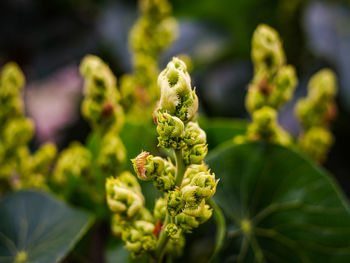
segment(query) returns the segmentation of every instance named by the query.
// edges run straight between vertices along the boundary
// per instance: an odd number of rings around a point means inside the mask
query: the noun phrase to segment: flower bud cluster
[[[125,227],[130,225],[125,218],[132,222],[143,208],[143,199],[138,190],[132,189],[119,178],[107,181],[107,198],[110,209],[117,214],[113,222],[113,229],[126,243],[126,247],[135,255],[149,251],[153,257],[159,258],[164,253],[174,256],[181,255],[185,241],[184,234],[190,232],[211,217],[212,211],[207,202],[216,192],[216,186],[218,182],[203,161],[207,153],[206,134],[194,120],[198,107],[198,100],[195,92],[191,87],[191,80],[184,63],[179,58],[173,58],[159,77],[158,82],[161,93],[161,100],[154,116],[157,127],[159,146],[168,150],[174,150],[176,164],[175,166],[170,158],[166,159],[156,156],[144,151],[131,161],[138,179],[145,181],[153,181],[155,187],[164,193],[164,197],[158,199],[155,204],[152,217],[148,222],[149,230],[146,226],[142,229],[144,237],[147,237],[147,248],[137,233],[141,230],[137,227],[132,227],[133,231]],[[156,242],[156,247],[152,247],[154,243],[150,241],[151,224],[153,224],[153,237]]]
[[[87,181],[91,176],[91,165],[92,157],[90,152],[84,146],[77,142],[74,142],[69,145],[69,147],[62,151],[58,159],[55,167],[53,173],[53,179],[56,184],[62,186],[68,185],[68,183],[72,183],[76,181],[80,178],[85,178]]]
[[[248,141],[257,141],[262,140],[270,142],[287,146],[292,144],[292,139],[290,135],[284,129],[280,127],[277,121],[277,111],[271,107],[265,106],[262,109],[256,110],[253,114],[253,122],[248,125],[247,131],[245,136],[238,136],[233,140],[237,143],[242,143]]]
[[[29,149],[28,145],[32,138],[34,133],[34,125],[33,121],[25,116],[21,91],[25,82],[24,75],[16,63],[8,63],[3,68],[0,77],[0,128],[0,177],[1,182],[5,187],[1,187],[2,190],[9,190],[9,188],[16,190],[32,187],[46,189],[46,183],[51,165],[56,155],[56,147],[50,143],[44,145],[36,152],[32,154]]]
[[[102,133],[113,130],[114,132],[118,132],[122,126],[124,117],[122,108],[119,104],[120,95],[116,87],[116,79],[109,67],[99,58],[92,55],[88,55],[83,60],[80,66],[80,73],[85,77],[84,91],[85,97],[82,106],[82,114],[91,124],[94,129],[102,129]]]
[[[159,110],[162,112],[166,112],[169,114],[178,118],[185,123],[191,121],[195,116],[197,112],[198,108],[198,98],[194,91],[191,87],[191,79],[187,71],[186,63],[175,57],[168,64],[166,68],[161,72],[158,78],[158,85],[161,90],[161,96],[159,104]]]
[[[264,140],[283,145],[291,146],[293,141],[290,135],[283,128],[279,126],[277,119],[277,110],[284,104],[291,99],[294,89],[297,84],[297,79],[295,71],[293,67],[289,65],[285,65],[285,57],[281,42],[277,32],[271,28],[265,25],[261,25],[255,30],[252,41],[252,58],[254,65],[254,77],[252,82],[249,87],[246,99],[246,107],[252,116],[253,122],[249,124],[245,135],[235,136],[234,143],[243,143],[249,141]],[[329,129],[329,124],[335,117],[337,110],[335,102],[335,97],[337,92],[336,75],[329,69],[323,69],[314,75],[310,80],[308,86],[308,93],[307,97],[299,100],[296,105],[295,110],[296,115],[301,125],[302,130],[297,143],[297,147],[309,157],[317,162],[322,162],[325,158],[334,141],[333,136]]]
[[[160,147],[165,148],[169,148],[180,149],[184,147],[184,143],[183,139],[185,127],[183,122],[177,117],[171,115],[166,112],[157,111],[155,114],[157,125],[157,132],[159,135],[158,139]]]
[[[326,155],[334,141],[333,136],[329,130],[329,124],[335,117],[337,109],[335,102],[335,97],[337,92],[336,75],[329,69],[323,69],[314,75],[310,80],[308,86],[308,93],[307,97],[299,100],[296,106],[295,112],[298,119],[301,124],[302,132],[299,138],[298,143],[300,150],[317,162],[321,162],[325,159]]]
[[[100,168],[104,171],[110,173],[115,174],[124,162],[126,157],[126,150],[118,134],[123,125],[124,119],[123,109],[119,103],[120,95],[116,85],[116,78],[108,66],[99,58],[88,54],[83,60],[80,66],[81,73],[85,78],[85,85],[84,89],[85,97],[82,106],[82,114],[91,124],[100,141],[100,148],[97,160]]]
[[[107,179],[106,184],[107,203],[111,211],[114,213],[112,221],[112,230],[115,235],[121,237],[125,243],[125,247],[130,251],[133,256],[137,256],[145,253],[154,251],[156,246],[156,239],[154,219],[148,210],[144,206],[144,198],[141,191],[141,188],[136,179],[130,172],[124,172],[115,178],[111,177]]]
[[[116,174],[118,170],[122,166],[126,159],[126,150],[119,136],[117,136],[111,132],[107,133],[102,139],[101,143],[101,147],[98,158],[98,163],[101,168],[105,171],[110,174]]]
[[[215,179],[215,175],[210,173],[207,166],[203,162],[207,153],[206,134],[199,126],[197,122],[191,121],[195,118],[198,107],[198,100],[194,90],[191,87],[191,80],[185,64],[179,58],[173,58],[166,68],[159,76],[158,83],[161,89],[161,99],[156,115],[159,145],[167,149],[171,148],[178,152],[181,152],[182,161],[185,167],[182,180],[175,188],[168,192],[166,199],[167,213],[174,218],[173,223],[184,233],[188,232],[211,217],[211,209],[205,202],[214,195],[218,181]]]
[[[300,150],[306,155],[313,160],[320,162],[324,161],[328,152],[330,148],[334,142],[334,138],[331,132],[327,128],[316,126],[311,128],[302,135],[300,137],[298,140],[298,145]]]
[[[161,53],[166,48],[175,40],[177,33],[177,25],[176,21],[171,15],[171,6],[168,0],[146,0],[144,1],[139,1],[140,5],[141,16],[131,30],[129,38],[129,43],[132,54],[132,59],[134,70],[133,74],[125,75],[121,80],[121,85],[122,103],[129,113],[148,116],[153,109],[156,101],[159,99],[159,90],[157,86],[157,81],[156,77],[159,73],[158,60]]]
[[[252,50],[251,54],[254,66],[254,77],[249,87],[246,99],[246,106],[248,111],[252,114],[257,110],[264,106],[269,106],[277,110],[292,98],[293,93],[298,81],[294,67],[290,65],[286,65],[284,52],[281,41],[277,32],[273,29],[266,25],[259,25],[253,34],[252,43]]]
[[[274,29],[266,25],[259,25],[254,32],[252,39],[252,48],[251,55],[254,66],[254,77],[249,86],[246,98],[246,107],[252,117],[252,122],[248,126],[246,134],[234,138],[234,143],[243,143],[249,141],[265,140],[274,143],[285,145],[290,145],[292,142],[292,138],[278,123],[278,110],[287,102],[292,98],[294,90],[298,81],[294,67],[290,65],[286,65],[286,61],[282,43],[278,34]]]
[[[135,172],[140,180],[152,180],[156,188],[164,192],[168,192],[170,190],[174,189],[175,185],[175,168],[171,161],[162,159],[161,157],[155,157],[151,155],[147,152],[143,152],[134,159],[132,161]]]

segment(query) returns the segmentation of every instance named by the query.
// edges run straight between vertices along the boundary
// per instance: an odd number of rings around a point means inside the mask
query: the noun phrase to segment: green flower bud
[[[46,182],[46,178],[41,174],[31,173],[27,176],[20,178],[20,180],[17,185],[13,185],[15,190],[20,190],[24,189],[33,188],[45,190],[49,190],[48,189]]]
[[[140,240],[142,237],[140,233],[135,229],[129,229],[131,230],[123,231],[122,236],[123,241],[125,241],[125,248],[126,248],[130,251],[132,256],[135,257],[143,253],[144,252],[142,249],[142,244]]]
[[[333,71],[329,69],[323,69],[316,73],[310,80],[308,86],[309,96],[314,100],[322,101],[326,102],[330,100],[333,100],[337,92],[336,76],[335,75]]]
[[[14,63],[7,63],[3,68],[0,78],[0,109],[1,107],[0,116],[0,126],[4,129],[6,121],[12,121],[16,118],[23,118],[24,111],[23,102],[21,96],[21,90],[24,84],[24,77],[22,72],[18,66]]]
[[[184,157],[184,162],[186,165],[195,164],[201,164],[205,157],[206,157],[208,150],[207,144],[198,144],[184,150],[184,152],[183,159]]]
[[[198,220],[200,224],[204,223],[210,219],[212,215],[212,210],[209,205],[206,204],[204,207],[203,211],[202,209],[202,213],[198,218],[197,216],[197,220]]]
[[[177,226],[177,225],[173,223],[170,223],[166,225],[165,230],[168,236],[172,239],[179,239],[181,237],[182,229]]]
[[[313,127],[318,126],[327,126],[330,121],[334,118],[336,112],[334,110],[334,98],[337,91],[335,74],[329,69],[325,69],[320,71],[313,76],[309,82],[308,89],[308,96],[305,98],[298,101],[295,108],[296,115],[300,122],[304,130],[308,130]]]
[[[26,145],[32,138],[34,130],[34,125],[32,121],[28,118],[23,118],[18,119],[15,119],[10,121],[6,127],[5,125],[4,136],[4,143],[5,141],[7,147],[9,148],[13,148],[17,146]]]
[[[128,221],[120,214],[113,214],[111,220],[111,230],[113,235],[117,237],[121,237],[123,232],[123,231],[127,231],[126,229],[128,226]]]
[[[164,198],[160,198],[156,200],[154,208],[154,216],[155,220],[162,222],[164,222],[166,216],[167,210],[167,202]]]
[[[96,56],[88,55],[83,60],[80,67],[80,72],[85,78],[85,83],[84,88],[85,98],[82,104],[82,114],[91,124],[96,129],[100,129],[103,133],[111,129],[115,132],[119,132],[124,120],[123,108],[118,104],[120,97],[119,93],[116,87],[116,79],[109,67],[100,59]]]
[[[151,155],[147,152],[142,152],[134,159],[132,159],[134,170],[140,180],[154,180],[155,177],[160,176],[163,172],[165,168],[165,163],[166,161],[159,157],[155,157]]]
[[[131,190],[143,198],[141,187],[138,182],[137,178],[129,172],[127,171],[123,171],[118,177],[118,179],[123,185]]]
[[[111,132],[104,136],[101,143],[101,148],[98,159],[98,163],[102,169],[110,173],[114,174],[121,166],[124,162],[126,158],[126,151],[124,146],[119,136],[114,133]]]
[[[313,160],[320,163],[324,161],[330,148],[334,142],[334,138],[331,132],[324,128],[320,127],[314,127],[309,130],[302,136],[300,138],[298,142],[299,147],[303,153],[304,153]]]
[[[165,112],[163,113],[159,111],[158,110],[156,114],[157,124],[157,131],[159,135],[158,139],[159,143],[159,146],[165,148],[170,148],[179,149],[183,147],[184,145],[183,141],[184,129],[184,124],[179,118],[171,116],[171,115]]]
[[[184,200],[182,196],[182,192],[180,190],[174,189],[176,190],[170,191],[168,192],[167,203],[167,207],[168,211],[171,216],[175,216],[181,212],[185,204]]]
[[[141,17],[134,26],[131,30],[130,35],[130,43],[132,48],[136,53],[132,55],[146,54],[152,57],[155,57],[175,39],[177,32],[177,26],[176,21],[172,18],[167,18],[163,19],[156,24],[152,21],[154,18],[145,17]],[[151,25],[154,28],[150,29]],[[150,33],[152,34],[150,37]]]
[[[318,126],[322,125],[323,120],[322,116],[326,110],[324,105],[321,107],[314,107],[315,103],[310,99],[308,98],[299,99],[295,107],[295,112],[298,119],[301,123],[303,129],[307,130],[314,126]],[[322,112],[319,115],[318,112]]]
[[[174,57],[171,62],[168,63],[167,68],[163,70],[159,76],[158,81],[158,85],[161,89],[161,97],[159,106],[160,110],[168,112],[171,115],[173,115],[179,118],[185,122],[189,121],[195,116],[198,109],[198,99],[196,95],[194,89],[192,92],[191,85],[191,80],[186,67],[185,63],[178,59],[179,58]]]
[[[154,225],[146,221],[138,220],[134,222],[133,226],[129,229],[127,231],[123,231],[122,238],[126,243],[125,247],[131,252],[133,257],[137,256],[146,252],[150,252],[155,250],[157,242],[155,237],[153,234]]]
[[[185,63],[188,72],[192,72],[194,67],[193,62],[190,56],[184,53],[182,54],[177,55],[178,58]]]
[[[44,174],[44,173],[48,173],[51,165],[55,158],[57,153],[57,149],[54,143],[47,143],[42,146],[39,149],[35,154],[32,159],[32,168],[33,172]]]
[[[86,79],[85,89],[85,93],[89,96],[103,97],[106,89],[113,89],[117,100],[119,97],[119,93],[118,95],[116,88],[115,90],[116,84],[116,79],[114,75],[110,69],[99,57],[92,55],[87,55],[81,63],[80,68],[80,72]]]
[[[106,185],[107,203],[109,207],[112,212],[121,214],[129,218],[136,216],[143,206],[144,202],[143,198],[140,194],[133,191],[133,189],[126,184],[122,182],[119,178],[113,178],[111,177],[106,179]]]
[[[209,170],[204,172],[201,172],[195,175],[191,181],[190,185],[198,186],[197,193],[196,191],[196,196],[200,198],[204,198],[206,201],[214,195],[216,191],[216,187],[219,181],[220,180],[215,180],[215,174],[210,174]]]
[[[165,192],[167,192],[175,188],[175,170],[172,165],[172,168],[170,169],[166,169],[163,174],[162,174],[154,179],[154,186],[159,190]]]
[[[133,98],[135,90],[135,80],[133,75],[125,74],[121,77],[120,82],[120,90],[122,98],[122,102],[121,102],[124,108],[126,107],[130,107],[131,103],[133,103]]]
[[[179,235],[179,238],[175,239],[170,238],[168,242],[166,247],[166,251],[167,255],[169,255],[175,258],[177,258],[182,257],[185,244],[185,238],[183,234]]]
[[[205,209],[205,200],[203,199],[202,198],[199,204],[195,204],[187,203],[185,208],[183,209],[183,213],[191,216],[198,217],[202,215],[204,213]]]
[[[109,129],[113,130],[113,132],[119,132],[124,122],[124,115],[122,107],[118,104],[111,103],[107,98],[105,102],[97,102],[89,98],[85,98],[82,104],[82,108],[81,108],[83,116],[88,120],[95,129],[100,129],[103,133]]]
[[[260,70],[276,71],[279,68],[285,63],[285,56],[280,38],[277,32],[272,28],[263,24],[258,26],[253,35],[252,40],[252,48],[251,55],[254,63],[255,71],[256,72]]]
[[[56,183],[60,184],[64,184],[71,178],[86,177],[90,176],[91,166],[91,161],[92,157],[90,152],[83,146],[79,143],[75,142],[71,143],[69,147],[63,151],[60,155],[53,173],[53,178]]]
[[[199,190],[199,186],[194,185],[190,184],[182,188],[181,189],[183,199],[186,203],[193,204],[197,205],[201,200],[202,199],[197,196],[197,191]]]
[[[191,183],[192,180],[194,176],[195,176],[199,173],[203,172],[207,172],[208,170],[208,166],[205,164],[203,163],[199,165],[191,165],[187,168],[185,172],[183,181],[181,187],[183,187]]]
[[[193,122],[189,122],[186,126],[185,131],[184,139],[183,139],[186,145],[189,147],[193,146],[197,144],[206,144],[206,133],[199,127],[198,123]]]
[[[253,114],[253,125],[252,125],[247,129],[250,129],[251,134],[255,134],[259,137],[263,139],[268,139],[274,136],[275,134],[275,128],[277,117],[277,112],[273,108],[265,106],[259,110],[255,111]]]
[[[135,223],[136,229],[137,229],[141,232],[145,234],[153,234],[154,226],[155,225],[151,223],[146,221],[136,221]]]
[[[7,90],[9,92],[18,92],[23,86],[25,82],[25,79],[23,73],[17,64],[13,62],[8,62],[2,69],[1,75],[0,77],[1,85],[1,89],[4,89],[4,87],[8,87]]]
[[[154,157],[147,152],[143,152],[136,157],[136,158],[132,160],[134,169],[139,179],[144,180],[153,180],[155,187],[160,190],[166,192],[173,189],[175,185],[175,168],[172,163],[163,159],[159,157]]]
[[[280,144],[284,145],[288,145],[292,143],[292,140],[289,134],[278,125],[277,120],[277,112],[272,107],[265,106],[258,110],[253,113],[253,123],[248,126],[247,135],[248,140],[266,140],[271,142]]]
[[[140,4],[140,9],[142,13],[153,13],[158,19],[169,15],[171,11],[171,6],[169,2],[165,0],[145,0],[147,1],[142,1],[138,4]]]
[[[245,104],[247,109],[250,113],[252,113],[265,105],[266,105],[267,97],[265,93],[261,92],[262,91],[258,88],[261,86],[255,86],[254,84],[250,84],[245,100]],[[268,84],[263,84],[266,85]]]
[[[193,216],[188,215],[184,213],[179,213],[181,214],[176,215],[175,220],[176,225],[177,225],[186,233],[191,233],[193,229],[193,228],[197,228],[199,225],[199,223],[197,219]]]
[[[176,38],[178,34],[177,22],[176,21],[173,17],[169,17],[160,22],[157,28],[157,32],[159,36],[157,39],[157,44],[160,50],[163,50],[171,44]]]
[[[278,109],[292,98],[298,80],[297,79],[296,73],[294,67],[290,65],[286,65],[288,66],[282,66],[278,72],[276,77],[274,81],[274,88],[270,95],[268,99],[268,104],[272,107],[276,109]]]

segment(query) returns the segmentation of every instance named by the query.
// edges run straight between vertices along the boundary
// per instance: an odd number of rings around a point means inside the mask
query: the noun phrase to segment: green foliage
[[[292,97],[298,81],[294,67],[288,64],[278,32],[266,25],[260,25],[253,34],[251,54],[254,66],[254,76],[247,91],[246,106],[252,118],[251,123],[222,119],[197,118],[198,98],[192,86],[187,63],[176,57],[171,60],[163,71],[159,73],[158,60],[161,53],[176,37],[177,23],[171,16],[171,6],[167,0],[142,0],[140,4],[141,15],[129,34],[134,68],[131,74],[122,76],[118,90],[116,78],[108,65],[96,56],[88,55],[81,62],[80,71],[84,78],[84,98],[81,108],[82,114],[92,127],[92,131],[85,145],[75,142],[61,152],[48,180],[56,153],[56,147],[48,142],[32,154],[27,146],[34,134],[34,123],[25,116],[21,93],[25,78],[17,65],[10,63],[3,68],[0,78],[0,194],[7,191],[33,187],[51,190],[68,202],[91,210],[100,222],[111,221],[111,232],[126,244],[123,250],[120,245],[107,256],[109,261],[122,262],[170,261],[183,255],[186,240],[185,236],[213,217],[217,225],[216,245],[210,262],[218,255],[223,245],[225,249],[218,260],[230,259],[240,262],[346,262],[350,260],[350,245],[347,235],[349,231],[349,208],[338,188],[324,171],[316,167],[293,150],[299,150],[316,162],[323,162],[334,140],[329,124],[335,115],[336,78],[332,70],[322,70],[313,76],[309,83],[307,97],[298,102],[295,112],[303,130],[296,142],[278,123],[278,112]],[[91,218],[86,214],[67,207],[46,194],[34,192],[22,192],[6,197],[0,205],[0,254],[8,255],[3,262],[44,262],[61,260],[91,224]],[[212,148],[221,145],[208,156],[207,161],[222,181],[221,183],[204,161],[208,151],[208,142]],[[229,226],[225,241],[225,219],[220,208],[224,210]],[[165,154],[167,158],[150,154],[144,150]],[[125,169],[132,167],[138,178]],[[213,200],[214,193],[219,206]],[[132,163],[125,163],[133,157]]]
[[[113,248],[107,250],[106,255],[106,262],[109,263],[147,263],[148,261],[147,257],[132,258],[128,250],[125,248],[120,244],[119,245]]]
[[[16,190],[33,187],[36,188],[47,189],[46,183],[48,179],[49,169],[56,156],[56,146],[50,143],[41,146],[36,153],[32,154],[29,149],[28,145],[33,136],[34,130],[34,125],[31,119],[25,117],[23,102],[21,92],[25,81],[23,73],[15,63],[8,63],[3,67],[0,78],[0,171],[0,184],[1,182],[0,194],[9,190]]]
[[[0,261],[6,263],[14,262],[18,263],[31,262],[43,263],[52,262],[60,262],[86,232],[92,224],[93,219],[89,214],[67,206],[46,193],[31,191],[22,191],[9,195],[0,202]]]
[[[237,262],[348,262],[350,258],[350,241],[347,236],[350,229],[350,216],[349,207],[338,187],[326,172],[311,163],[299,154],[289,149],[280,146],[263,143],[252,143],[240,145],[228,145],[212,152],[206,160],[223,182],[219,184],[215,198],[224,211],[229,225],[225,251],[222,255],[221,261],[228,257],[234,257]]]

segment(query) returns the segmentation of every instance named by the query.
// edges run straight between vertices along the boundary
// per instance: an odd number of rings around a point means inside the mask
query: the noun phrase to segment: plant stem
[[[156,258],[157,256],[158,263],[161,263],[164,255],[164,250],[169,239],[164,227],[170,222],[170,217],[168,213],[169,212],[167,212],[165,220],[163,224],[163,227],[160,234],[157,244],[156,253]]]
[[[161,231],[158,241],[156,251],[156,258],[157,256],[158,263],[162,263],[163,257],[165,253],[165,248],[169,238],[164,229],[166,225],[173,221],[173,220],[167,211],[166,217],[163,223],[163,228]],[[181,187],[182,182],[186,168],[186,167],[183,161],[183,156],[182,149],[178,149],[180,150],[175,150],[176,171],[175,180],[175,185],[179,187]]]
[[[210,199],[206,202],[212,207],[213,211],[213,217],[216,223],[217,227],[216,241],[216,245],[213,253],[209,261],[209,262],[213,262],[222,248],[225,237],[226,231],[226,224],[225,219],[223,213],[221,209],[215,202],[213,199]]]
[[[184,163],[183,160],[183,154],[182,149],[178,149],[180,150],[175,150],[176,168],[177,168],[176,170],[175,185],[179,187],[181,187],[181,186],[183,179],[186,168]]]

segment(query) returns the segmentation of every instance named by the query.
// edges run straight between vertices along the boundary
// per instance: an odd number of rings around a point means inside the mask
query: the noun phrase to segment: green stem
[[[169,238],[164,229],[166,225],[173,221],[173,220],[167,211],[166,217],[163,224],[163,228],[161,231],[158,241],[156,251],[156,255],[158,262],[159,263],[161,263],[163,259],[165,252],[165,248]],[[182,149],[178,149],[180,150],[175,150],[176,169],[175,184],[176,186],[181,187],[182,182],[186,168],[186,167],[183,161],[183,156]]]
[[[176,170],[175,185],[179,187],[181,187],[181,186],[183,179],[186,168],[184,163],[183,160],[183,154],[182,149],[178,150],[175,150],[176,168],[177,168]]]
[[[169,239],[169,238],[164,228],[169,222],[170,224],[170,217],[168,213],[167,212],[165,220],[163,224],[163,228],[161,231],[157,244],[156,252],[156,256],[158,261],[158,263],[161,263],[164,255],[164,250]]]
[[[209,262],[213,262],[219,253],[221,249],[222,248],[226,233],[226,222],[223,213],[221,209],[215,202],[213,199],[210,199],[206,202],[212,207],[213,211],[213,217],[216,223],[217,227],[216,241],[216,245],[213,253],[209,261]]]

